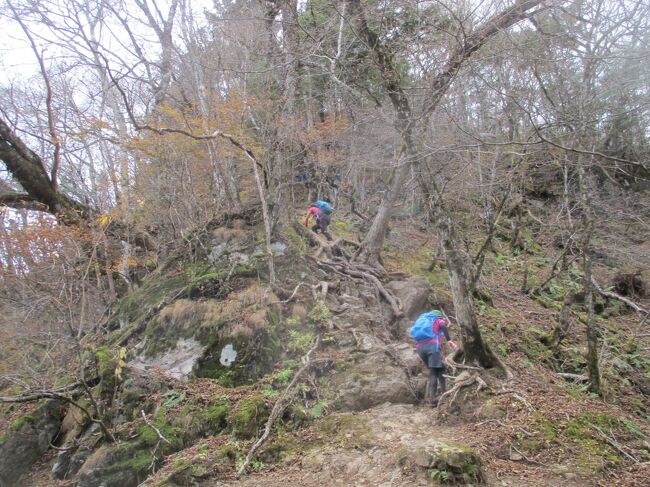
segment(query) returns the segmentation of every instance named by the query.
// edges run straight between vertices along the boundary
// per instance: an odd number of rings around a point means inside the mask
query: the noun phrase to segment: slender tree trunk
[[[570,325],[570,317],[571,307],[575,300],[575,293],[569,291],[565,296],[559,318],[558,323],[555,328],[553,333],[552,344],[553,353],[556,360],[558,360],[560,356],[560,345],[568,333]]]
[[[364,262],[375,265],[379,263],[379,258],[384,241],[389,220],[391,216],[393,204],[402,188],[402,184],[406,177],[410,168],[410,161],[400,159],[398,168],[394,171],[390,187],[381,202],[378,211],[366,236],[362,245],[362,251],[359,257]]]
[[[592,268],[591,241],[594,230],[595,220],[586,182],[584,164],[580,156],[578,163],[580,197],[583,208],[583,212],[585,220],[585,229],[582,252],[583,268],[584,275],[583,279],[583,287],[585,298],[585,305],[587,309],[587,343],[588,347],[587,360],[589,383],[590,392],[601,395],[598,349],[598,332],[595,321],[594,302],[594,291],[592,281]]]
[[[435,210],[435,220],[437,232],[445,252],[445,259],[449,275],[449,279],[457,322],[460,326],[464,354],[466,359],[477,363],[486,369],[500,365],[499,361],[483,339],[479,329],[474,309],[471,288],[471,273],[467,272],[470,267],[468,256],[464,255],[457,242],[450,215],[442,205],[438,205]]]

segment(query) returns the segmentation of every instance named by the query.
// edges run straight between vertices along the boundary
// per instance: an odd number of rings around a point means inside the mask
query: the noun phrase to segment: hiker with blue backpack
[[[409,330],[412,338],[416,341],[416,351],[429,370],[429,382],[427,398],[428,404],[435,408],[437,404],[436,394],[439,383],[440,395],[444,394],[446,390],[446,381],[444,375],[445,370],[442,351],[441,350],[441,341],[443,336],[453,349],[457,348],[456,343],[450,340],[448,328],[448,324],[443,314],[437,310],[424,313],[419,316]]]
[[[308,227],[309,219],[314,215],[316,223],[311,229],[317,234],[320,229],[327,239],[328,241],[332,241],[332,237],[328,230],[331,218],[331,214],[333,211],[331,204],[323,200],[318,200],[310,206],[308,213],[305,219],[305,227]]]

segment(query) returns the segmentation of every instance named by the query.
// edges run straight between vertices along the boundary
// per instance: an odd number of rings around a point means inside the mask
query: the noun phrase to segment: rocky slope
[[[120,303],[97,333],[84,339],[84,376],[92,391],[92,400],[82,389],[64,393],[75,401],[46,402],[46,415],[15,408],[7,412],[13,420],[0,441],[0,485],[156,486],[193,485],[430,485],[451,483],[471,485],[644,485],[649,473],[648,387],[650,359],[642,341],[633,339],[640,320],[617,302],[603,303],[600,322],[606,341],[603,375],[607,383],[604,399],[589,396],[584,387],[557,374],[557,359],[564,361],[562,370],[579,372],[584,364],[584,344],[580,310],[575,313],[572,332],[557,358],[549,345],[565,288],[575,282],[558,282],[555,293],[531,298],[519,292],[518,277],[531,260],[549,260],[540,249],[524,256],[500,246],[486,271],[477,305],[486,338],[513,373],[510,381],[496,371],[481,371],[461,366],[450,369],[450,387],[458,386],[434,409],[424,406],[425,373],[406,336],[410,321],[421,312],[438,306],[454,316],[443,267],[430,265],[434,255],[428,236],[409,224],[394,228],[384,257],[389,274],[382,276],[383,287],[400,300],[405,315],[398,319],[372,280],[347,276],[319,266],[311,241],[291,228],[273,244],[280,286],[272,293],[265,284],[267,276],[258,215],[254,211],[217,220],[194,237],[192,248],[182,247]],[[354,225],[340,220],[333,225],[335,235],[354,239]],[[255,453],[247,457],[265,431],[270,434]],[[83,374],[80,369],[68,379],[77,382]],[[30,452],[18,451],[17,441]]]

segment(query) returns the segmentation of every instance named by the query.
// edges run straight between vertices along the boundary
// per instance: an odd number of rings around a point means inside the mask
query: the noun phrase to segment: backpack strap
[[[416,347],[418,347],[427,343],[436,343],[437,345],[437,347],[435,348],[439,349],[439,342],[438,344],[439,339],[439,335],[435,337],[421,342],[416,343]]]

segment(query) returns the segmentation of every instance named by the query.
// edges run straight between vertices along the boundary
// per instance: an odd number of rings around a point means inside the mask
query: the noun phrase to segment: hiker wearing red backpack
[[[446,390],[446,381],[444,375],[445,370],[441,345],[441,341],[443,336],[453,349],[457,348],[456,343],[450,340],[447,322],[440,311],[435,311],[424,313],[417,318],[410,330],[411,337],[417,342],[416,351],[429,370],[429,384],[427,398],[428,404],[434,407],[437,405],[436,393],[439,385],[440,395],[444,394]]]
[[[307,228],[309,220],[313,215],[315,218],[315,225],[311,228],[316,234],[320,229],[328,241],[332,241],[332,236],[328,231],[328,227],[331,219],[330,215],[333,210],[332,206],[329,203],[322,200],[319,200],[310,206],[304,223]]]

